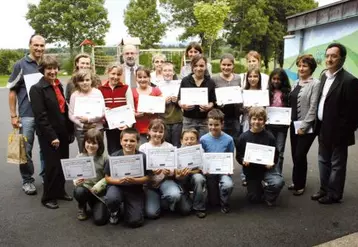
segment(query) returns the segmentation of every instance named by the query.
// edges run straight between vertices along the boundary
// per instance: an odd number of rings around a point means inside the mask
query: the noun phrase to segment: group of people
[[[319,191],[310,198],[325,205],[342,201],[346,173],[348,146],[354,145],[354,133],[358,126],[358,116],[353,112],[358,106],[358,80],[343,68],[347,52],[343,44],[333,43],[326,48],[326,69],[319,80],[311,77],[318,65],[311,54],[297,57],[298,79],[292,87],[284,70],[277,67],[268,76],[260,71],[261,55],[255,51],[250,51],[246,57],[248,66],[246,74],[234,74],[235,58],[230,54],[223,55],[220,61],[221,73],[214,75],[200,45],[195,42],[189,44],[185,53],[190,62],[181,68],[180,77],[181,81],[180,88],[208,88],[208,105],[187,105],[181,103],[181,95],[166,97],[165,113],[157,114],[138,112],[138,104],[141,94],[162,97],[161,86],[176,79],[174,64],[167,60],[163,54],[153,55],[153,71],[137,64],[138,51],[135,46],[126,45],[123,50],[123,64],[115,63],[109,65],[106,70],[108,79],[102,81],[91,70],[91,58],[86,54],[79,54],[75,59],[75,70],[64,92],[62,85],[58,79],[59,64],[54,56],[44,55],[45,39],[39,35],[32,35],[29,43],[30,53],[16,63],[8,84],[11,124],[27,137],[26,147],[27,163],[19,166],[23,181],[23,191],[30,196],[36,193],[33,176],[32,149],[35,131],[38,137],[43,171],[43,187],[42,204],[49,209],[58,209],[58,200],[74,200],[65,190],[65,181],[60,160],[69,158],[69,144],[76,138],[79,156],[93,156],[97,175],[94,179],[78,179],[74,181],[74,196],[78,203],[78,220],[88,219],[88,206],[90,207],[95,224],[102,225],[107,223],[116,224],[122,218],[131,227],[142,226],[145,217],[152,219],[159,218],[163,209],[187,215],[193,210],[200,219],[206,216],[207,203],[213,207],[219,206],[222,213],[230,212],[229,200],[233,189],[232,174],[213,175],[202,171],[202,167],[171,170],[167,169],[147,170],[145,159],[148,149],[154,148],[183,147],[201,144],[204,152],[219,153],[233,153],[236,160],[242,167],[241,173],[242,185],[247,187],[247,198],[254,203],[264,202],[269,206],[273,206],[284,185],[282,174],[286,139],[289,128],[293,163],[292,182],[288,187],[297,197],[305,192],[307,171],[307,155],[316,135],[319,142],[318,162],[321,182]],[[291,126],[267,124],[267,114],[264,107],[245,107],[241,104],[219,105],[216,99],[215,88],[237,86],[245,90],[268,90],[270,107],[291,107]],[[141,177],[125,177],[120,179],[112,177],[107,156],[142,155],[145,174]],[[276,147],[276,152],[273,164],[264,165],[246,162],[244,158],[247,142]],[[129,104],[134,111],[136,122],[132,127],[127,125],[109,130],[104,111]],[[76,98],[102,99],[104,103],[102,116],[91,118],[74,114]],[[43,76],[27,93],[24,76],[41,72]],[[294,121],[301,121],[295,132]],[[104,131],[106,135],[106,146],[104,142]]]

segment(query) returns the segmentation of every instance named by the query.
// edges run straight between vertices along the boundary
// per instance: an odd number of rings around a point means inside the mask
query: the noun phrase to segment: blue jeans
[[[175,124],[167,124],[166,127],[166,133],[165,137],[166,141],[170,143],[179,148],[181,146],[181,142],[180,141],[183,125],[182,123],[177,123]]]
[[[200,137],[208,133],[208,129],[207,120],[205,119],[200,119],[183,117],[183,129],[185,130],[191,128],[192,128],[196,129],[199,133],[199,135]]]
[[[195,173],[197,174],[192,174],[184,178],[181,182],[182,186],[184,190],[187,195],[187,199],[189,196],[189,191],[193,189],[193,197],[192,206],[195,211],[205,211],[206,209],[206,197],[207,199],[206,192],[206,179],[204,175],[200,173]]]
[[[161,200],[168,204],[170,211],[178,210],[182,215],[186,215],[190,213],[191,206],[183,194],[182,188],[173,180],[164,180],[160,185],[158,189],[148,188],[147,193],[145,210],[148,218],[155,219],[160,216],[161,208]]]
[[[279,156],[277,164],[279,173],[281,173],[282,175],[284,156],[285,147],[287,136],[288,130],[288,126],[281,126],[267,125],[266,129],[270,131],[274,136],[276,140],[276,148],[279,154]]]
[[[234,186],[231,176],[227,175],[223,175],[209,174],[210,175],[206,175],[207,182],[208,196],[208,200],[210,205],[212,206],[216,206],[220,204],[220,206],[228,206],[229,204],[229,199],[231,194],[233,190],[233,186]]]
[[[237,143],[239,136],[241,132],[241,127],[240,123],[238,119],[226,118],[224,120],[224,125],[223,130],[226,134],[230,135],[234,140],[236,144]]]
[[[20,172],[23,182],[23,184],[28,183],[32,183],[35,181],[33,177],[34,171],[34,167],[32,159],[32,150],[34,141],[35,133],[35,121],[34,117],[22,117],[21,120],[21,124],[20,133],[24,135],[26,137],[27,141],[25,142],[25,146],[27,161],[27,162],[28,163],[19,165],[19,168]],[[42,155],[42,154],[40,149],[40,153],[41,169],[40,176],[44,176],[44,168],[45,166]]]

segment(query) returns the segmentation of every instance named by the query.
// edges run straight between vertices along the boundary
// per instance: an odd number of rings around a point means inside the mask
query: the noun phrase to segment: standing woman
[[[183,129],[195,128],[198,131],[200,136],[202,136],[208,132],[207,119],[207,113],[213,108],[216,101],[215,90],[215,84],[213,80],[209,76],[205,74],[207,67],[207,59],[202,55],[198,55],[193,57],[191,61],[191,65],[193,73],[183,78],[181,82],[180,88],[208,88],[208,105],[189,105],[181,104],[181,96],[179,91],[178,102],[179,106],[183,109]]]
[[[201,46],[198,42],[191,42],[187,47],[185,52],[185,56],[189,59],[189,62],[182,67],[180,73],[181,78],[183,78],[186,76],[190,75],[193,71],[192,72],[191,62],[192,58],[199,54],[204,55],[203,52],[203,50]],[[205,75],[209,76],[209,78],[212,74],[212,67],[210,63],[207,63],[207,67],[205,71]]]
[[[293,190],[293,194],[297,196],[302,195],[304,192],[306,184],[307,170],[307,155],[312,144],[315,138],[315,134],[308,131],[313,127],[315,119],[317,107],[319,86],[319,80],[313,79],[312,75],[318,65],[311,54],[308,55],[303,55],[297,58],[296,63],[298,70],[299,79],[295,83],[292,91],[290,95],[290,103],[292,108],[290,137],[291,141],[291,150],[293,162],[292,181],[294,182],[288,188],[289,190]],[[293,123],[294,121],[301,121],[301,122],[296,135]]]
[[[239,74],[234,74],[234,65],[235,60],[233,55],[229,54],[226,54],[221,57],[220,62],[220,66],[221,72],[218,74],[213,76],[212,79],[215,83],[216,88],[224,87],[241,86],[241,79]],[[240,132],[240,122],[239,120],[241,113],[242,104],[229,104],[220,106],[222,112],[225,114],[223,131],[233,137],[235,141],[238,139]]]
[[[270,107],[289,107],[289,95],[291,91],[291,86],[287,75],[285,71],[281,68],[277,68],[270,73],[269,82],[269,87]],[[267,125],[266,128],[273,134],[276,139],[276,148],[279,154],[278,161],[277,165],[280,173],[282,174],[283,163],[284,157],[284,153],[287,135],[288,130],[289,126],[285,125]]]
[[[164,80],[162,72],[162,67],[164,63],[165,61],[166,63],[166,56],[163,54],[155,54],[152,59],[152,61],[154,72],[153,70],[150,74],[151,83],[155,85],[156,87],[160,82],[164,81]]]
[[[60,159],[65,159],[69,157],[69,141],[70,137],[73,133],[73,126],[68,117],[68,110],[60,81],[56,78],[59,68],[59,64],[54,56],[46,55],[40,64],[39,71],[44,75],[37,84],[31,87],[30,94],[32,109],[34,113],[36,126],[36,131],[38,135],[40,145],[45,163],[44,189],[41,201],[44,206],[51,209],[56,209],[59,207],[57,201],[58,199],[70,201],[73,199],[66,192],[64,187],[65,181],[61,165]]]
[[[261,55],[256,51],[251,51],[247,53],[246,58],[247,68],[248,70],[256,68],[256,69],[261,70]],[[261,81],[261,85],[263,90],[268,89],[268,85],[269,77],[267,74],[261,73],[260,72]],[[240,76],[243,83],[242,87],[245,87],[246,79],[246,73],[241,73]]]

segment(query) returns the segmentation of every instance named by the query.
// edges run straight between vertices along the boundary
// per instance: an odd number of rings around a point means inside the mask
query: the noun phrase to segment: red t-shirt
[[[147,134],[148,132],[148,127],[151,120],[158,117],[158,115],[156,114],[144,114],[144,116],[140,117],[136,117],[136,122],[135,126],[137,130],[140,134]],[[138,92],[136,88],[132,88],[132,91],[134,100],[135,112],[137,112],[139,96]],[[162,93],[159,88],[155,87],[152,87],[152,92],[148,95],[153,96],[160,96]]]
[[[59,106],[60,110],[61,113],[65,113],[65,104],[66,102],[64,97],[62,93],[61,92],[60,87],[59,89],[60,81],[57,79],[56,79],[54,84],[52,84],[52,85],[54,89]]]

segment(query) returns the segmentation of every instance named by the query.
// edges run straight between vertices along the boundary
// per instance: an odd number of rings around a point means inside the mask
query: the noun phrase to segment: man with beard
[[[137,86],[135,72],[139,65],[136,62],[139,52],[135,46],[133,45],[125,45],[123,48],[123,58],[124,62],[123,67],[123,73],[121,78],[121,82],[123,82],[128,85],[132,88],[136,88]]]

